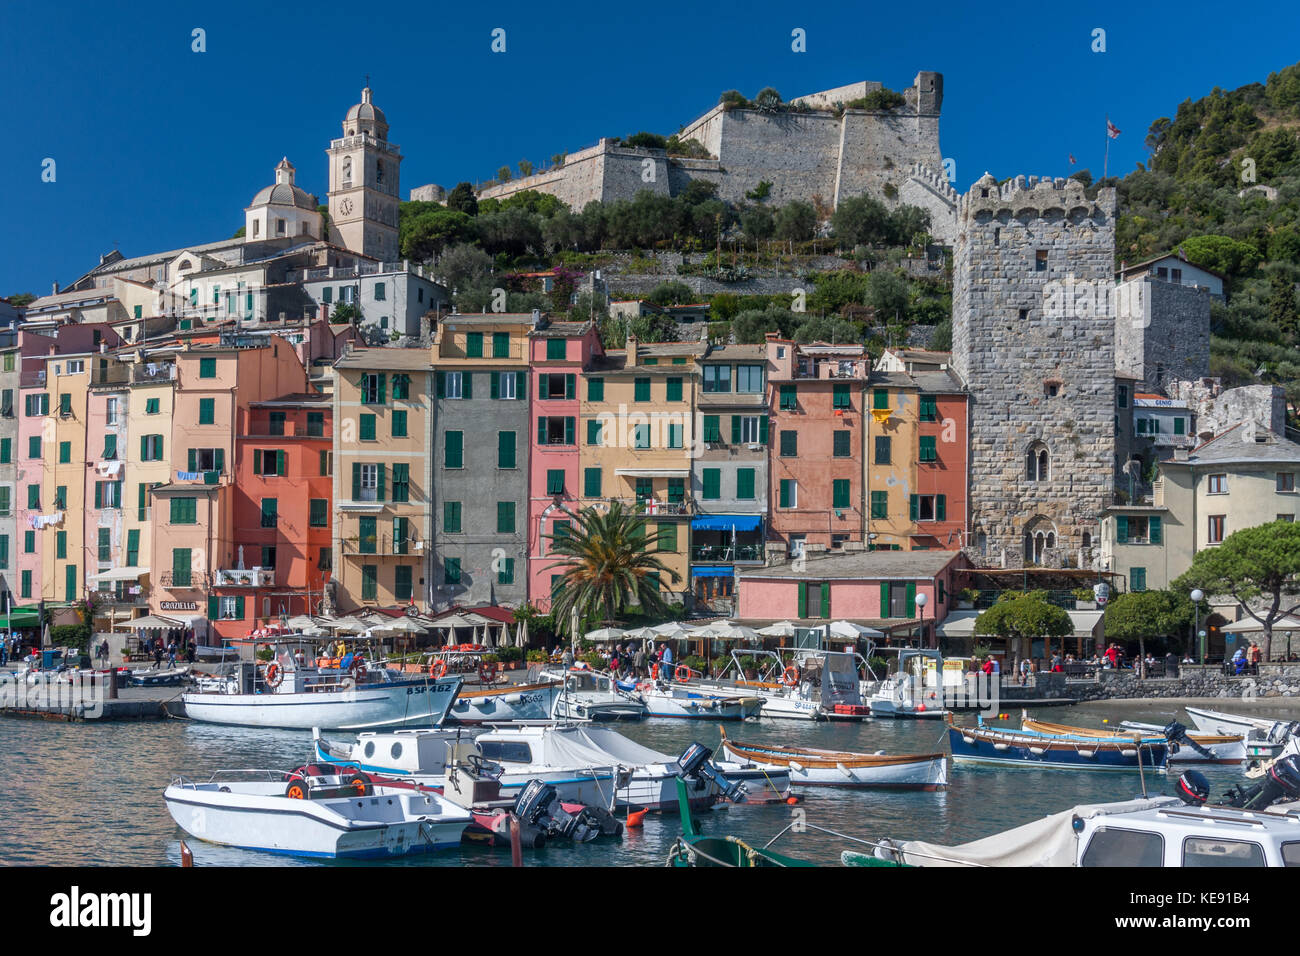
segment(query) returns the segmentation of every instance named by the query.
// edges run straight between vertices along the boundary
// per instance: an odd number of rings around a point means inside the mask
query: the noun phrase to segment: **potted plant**
[[[547,652],[541,649],[528,649],[526,656],[527,662],[543,664],[547,663],[549,659]]]
[[[975,602],[978,598],[978,593],[975,589],[967,587],[961,590],[958,594],[958,609],[973,609]]]
[[[1072,593],[1075,600],[1076,610],[1090,610],[1096,608],[1095,595],[1091,588],[1083,587],[1074,590]]]

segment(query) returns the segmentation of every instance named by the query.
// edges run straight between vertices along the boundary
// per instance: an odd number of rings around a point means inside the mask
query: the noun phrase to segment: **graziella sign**
[[[159,606],[161,611],[195,611],[199,608],[196,602],[162,601]]]

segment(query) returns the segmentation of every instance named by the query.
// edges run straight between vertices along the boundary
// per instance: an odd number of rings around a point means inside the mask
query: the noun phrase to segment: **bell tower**
[[[361,94],[361,102],[350,108],[343,122],[343,136],[332,141],[327,153],[330,167],[328,200],[330,219],[329,240],[337,245],[385,261],[395,261],[399,258],[398,219],[401,154],[398,146],[387,141],[389,127],[384,113],[372,103],[372,92],[367,83]]]

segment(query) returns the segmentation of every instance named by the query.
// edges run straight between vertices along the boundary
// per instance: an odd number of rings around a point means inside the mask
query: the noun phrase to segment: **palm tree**
[[[588,507],[573,515],[576,524],[566,534],[546,535],[558,560],[547,567],[564,569],[552,600],[552,612],[556,623],[566,620],[576,608],[580,619],[594,619],[607,624],[613,624],[629,605],[636,602],[644,611],[665,613],[668,605],[659,592],[659,583],[665,575],[675,584],[681,577],[667,566],[649,549],[658,542],[659,534],[647,535],[645,518],[615,500],[604,513]]]

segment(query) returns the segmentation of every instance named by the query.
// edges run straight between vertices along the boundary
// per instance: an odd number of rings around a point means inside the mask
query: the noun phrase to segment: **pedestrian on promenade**
[[[633,659],[633,676],[638,678],[645,676],[646,659],[644,644],[636,649]]]

